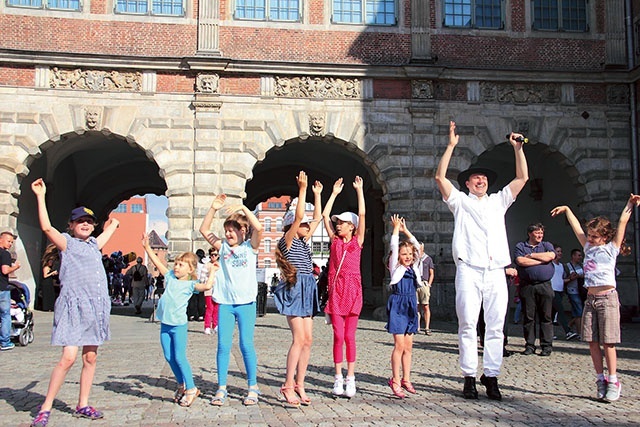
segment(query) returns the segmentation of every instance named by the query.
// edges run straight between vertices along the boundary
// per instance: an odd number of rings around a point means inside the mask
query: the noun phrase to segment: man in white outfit
[[[481,306],[483,306],[486,326],[483,361],[484,372],[479,381],[486,387],[488,398],[501,401],[497,380],[501,368],[503,353],[503,328],[508,302],[508,291],[504,268],[511,263],[504,216],[528,180],[528,169],[522,145],[522,135],[513,133],[509,134],[509,141],[514,148],[516,177],[499,192],[489,195],[487,191],[496,178],[496,172],[482,168],[472,168],[460,173],[457,179],[461,189],[468,188],[468,196],[456,189],[446,175],[453,151],[459,140],[455,132],[455,122],[451,121],[448,145],[441,159],[435,176],[436,182],[445,202],[454,215],[454,231],[452,245],[452,252],[456,268],[456,311],[458,319],[459,350],[460,366],[465,378],[463,396],[467,399],[477,399],[476,378],[478,363],[477,334],[476,328]]]

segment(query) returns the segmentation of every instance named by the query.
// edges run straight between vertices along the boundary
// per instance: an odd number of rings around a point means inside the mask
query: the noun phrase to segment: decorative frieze
[[[560,86],[553,84],[504,84],[489,82],[482,82],[480,85],[480,94],[482,102],[496,102],[502,104],[516,104],[520,105],[541,104],[560,104],[561,96]]]
[[[360,99],[362,90],[360,80],[356,79],[347,79],[327,77],[312,77],[275,77],[275,96],[283,97],[304,98],[356,99]]]
[[[125,72],[113,71],[91,70],[84,70],[77,68],[72,70],[62,69],[55,67],[51,69],[49,83],[49,87],[53,88],[66,89],[86,90],[93,91],[137,92],[141,91],[142,85],[142,73],[138,72]]]

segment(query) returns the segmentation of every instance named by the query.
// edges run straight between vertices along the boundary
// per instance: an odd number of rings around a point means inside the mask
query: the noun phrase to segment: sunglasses
[[[215,252],[216,253],[210,253],[210,256],[212,257],[216,256],[214,257],[219,257],[219,253]]]
[[[81,224],[86,223],[89,225],[95,225],[96,223],[93,219],[89,218],[81,218],[77,220],[74,221],[78,224]]]

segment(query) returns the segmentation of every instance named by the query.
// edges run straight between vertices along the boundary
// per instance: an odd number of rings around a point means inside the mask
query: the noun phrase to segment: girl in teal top
[[[200,394],[200,390],[195,385],[191,368],[186,356],[188,319],[186,313],[187,304],[192,294],[205,291],[212,288],[216,272],[220,266],[216,262],[212,265],[206,283],[201,283],[197,280],[196,271],[198,258],[193,252],[186,252],[175,258],[173,270],[169,270],[161,261],[150,246],[148,236],[144,236],[142,243],[147,254],[160,273],[165,277],[165,290],[158,303],[156,314],[161,323],[160,340],[164,355],[176,378],[178,385],[174,401],[185,407],[189,407]]]

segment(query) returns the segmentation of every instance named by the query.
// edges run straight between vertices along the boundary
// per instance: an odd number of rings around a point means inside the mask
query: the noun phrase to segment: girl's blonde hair
[[[189,279],[192,280],[196,278],[196,274],[195,273],[197,269],[198,258],[196,254],[192,252],[184,252],[176,257],[174,261],[180,261],[185,263],[191,267],[192,271],[190,275],[189,274]]]
[[[614,227],[609,219],[605,217],[599,216],[588,221],[585,225],[588,231],[590,230],[598,234],[603,237],[606,243],[611,242],[615,235],[618,230]],[[631,247],[626,243],[626,239],[623,239],[620,246],[620,255],[625,256],[631,254]]]

